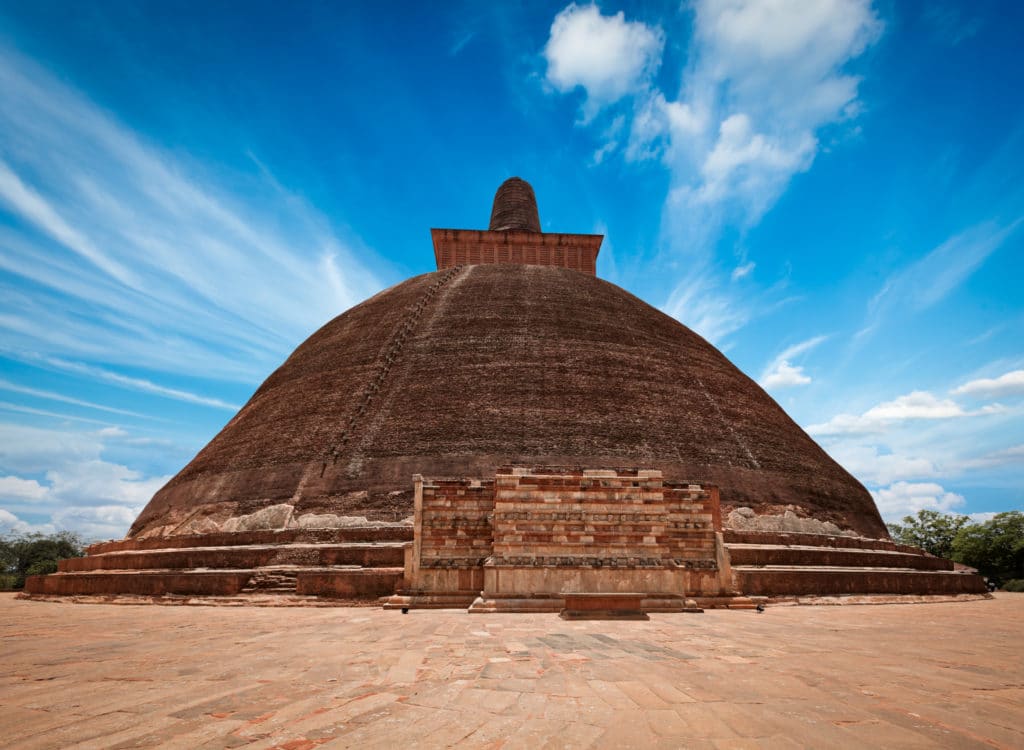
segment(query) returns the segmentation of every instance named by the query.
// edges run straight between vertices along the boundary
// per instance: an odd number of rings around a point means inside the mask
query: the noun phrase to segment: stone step
[[[297,594],[302,595],[347,599],[391,596],[402,582],[404,575],[404,567],[380,567],[343,570],[302,571],[297,575]]]
[[[403,578],[404,569],[400,567],[352,567],[294,567],[286,572],[279,568],[267,570],[256,569],[180,570],[99,570],[80,572],[55,573],[50,575],[27,577],[25,589],[26,594],[53,595],[130,595],[147,596],[184,595],[228,597],[250,593],[267,594],[285,594],[354,599],[392,595]],[[254,585],[251,579],[260,575]]]
[[[94,544],[86,549],[88,555],[100,554],[112,552],[161,549],[166,550],[199,547],[219,547],[308,543],[380,542],[387,541],[400,542],[413,540],[413,529],[411,525],[398,523],[387,524],[381,523],[325,529],[292,529],[237,532],[222,532],[206,534],[117,540]]]
[[[723,539],[727,546],[741,544],[816,547],[829,547],[851,549],[866,549],[880,551],[902,552],[908,554],[925,555],[919,548],[896,543],[890,540],[855,537],[836,536],[791,532],[771,532],[749,531],[726,529],[723,533]]]
[[[54,595],[112,595],[123,594],[149,596],[159,596],[167,594],[229,596],[239,594],[252,576],[253,570],[222,570],[210,571],[188,570],[163,570],[159,571],[99,571],[64,573],[56,573],[44,576],[30,576],[26,579],[25,592],[31,594]]]
[[[429,592],[400,590],[383,602],[383,609],[399,609],[403,610],[414,609],[467,609],[479,595],[479,591],[451,592]]]
[[[57,568],[62,572],[83,572],[93,570],[194,569],[256,568],[279,564],[314,566],[355,565],[366,567],[385,567],[403,564],[405,542],[388,542],[306,543],[278,545],[250,545],[108,552],[60,561]]]
[[[903,568],[923,570],[953,570],[953,562],[933,556],[889,550],[793,545],[742,544],[731,543],[727,545],[732,565],[744,566],[823,566]]]
[[[734,586],[748,596],[768,596],[874,594],[914,594],[919,595],[973,593],[984,593],[987,589],[981,576],[950,571],[929,571],[890,567],[788,566],[732,566]]]

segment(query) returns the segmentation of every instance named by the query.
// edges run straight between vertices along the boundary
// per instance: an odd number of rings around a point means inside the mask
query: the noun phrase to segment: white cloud
[[[6,474],[0,477],[0,506],[19,523],[0,515],[14,531],[65,529],[79,532],[89,538],[123,536],[130,524],[156,491],[169,480],[170,476],[147,476],[122,464],[105,459],[103,455],[109,440],[123,441],[129,436],[125,430],[117,428],[88,433],[44,429],[4,424],[0,428],[0,470]],[[49,517],[49,523],[18,525],[26,514]],[[42,475],[42,479],[30,478],[30,475]]]
[[[46,534],[52,533],[58,529],[51,524],[32,524],[25,521],[14,514],[0,507],[0,535],[14,532],[17,534],[37,532]]]
[[[824,423],[810,425],[806,429],[809,433],[818,435],[863,434],[882,432],[891,425],[910,420],[940,420],[1000,413],[1004,409],[997,404],[987,405],[979,409],[970,411],[950,399],[940,399],[926,391],[914,391],[890,401],[881,403],[859,415],[839,414]]]
[[[950,392],[954,395],[980,396],[992,398],[1009,396],[1024,395],[1024,370],[1015,370],[1004,374],[996,378],[984,378],[970,381]]]
[[[129,507],[118,505],[107,505],[94,507],[84,507],[72,506],[63,508],[53,513],[53,526],[78,532],[86,539],[122,539],[143,506]]]
[[[547,80],[560,91],[566,92],[582,86],[588,98],[583,112],[585,120],[589,120],[601,106],[614,102],[644,86],[660,64],[664,38],[660,29],[648,27],[643,22],[627,22],[622,11],[612,16],[603,16],[596,5],[579,6],[571,3],[554,18],[544,53],[548,64]]]
[[[866,420],[891,421],[910,419],[942,419],[965,416],[968,414],[961,406],[949,399],[939,399],[929,392],[921,391],[914,391],[888,402],[884,402],[873,407],[862,415]]]
[[[5,502],[13,499],[20,500],[38,500],[44,498],[47,493],[48,489],[34,480],[28,480],[12,476],[2,476],[0,480],[0,502]]]
[[[901,480],[925,479],[940,476],[940,471],[932,459],[899,452],[883,451],[879,445],[844,442],[827,445],[828,453],[848,471],[863,482],[876,485],[885,485]]]
[[[717,140],[699,168],[701,179],[698,187],[688,189],[694,200],[704,203],[717,203],[728,198],[740,198],[749,204],[754,216],[759,216],[774,199],[793,174],[809,167],[817,144],[816,140],[809,132],[787,143],[755,131],[750,116],[741,113],[729,116],[721,122]]]
[[[802,366],[795,366],[784,360],[775,365],[773,369],[762,376],[761,385],[767,389],[789,387],[804,385],[811,383],[811,378],[805,374]]]
[[[804,371],[802,366],[793,365],[790,360],[805,353],[817,346],[828,338],[827,336],[817,336],[789,347],[773,359],[765,369],[759,381],[762,386],[767,389],[797,386],[809,384],[812,380]]]
[[[680,13],[693,12],[693,34],[678,93],[658,90],[650,74],[657,66],[663,45],[661,31],[619,15],[604,18],[595,6],[569,6],[556,16],[545,51],[549,63],[548,80],[561,92],[582,85],[588,92],[583,121],[591,121],[602,108],[629,117],[629,136],[622,153],[625,160],[661,159],[671,174],[664,207],[661,231],[667,254],[685,256],[698,275],[719,276],[713,260],[722,226],[728,221],[742,230],[754,226],[778,199],[794,175],[811,168],[819,147],[819,130],[856,116],[859,79],[845,71],[846,66],[879,38],[883,27],[869,0],[822,0],[812,3],[789,0],[698,0],[681,6]],[[680,309],[680,301],[697,313],[676,316],[714,341],[746,324],[753,312],[749,303],[733,310],[734,295],[719,294],[717,299],[696,300],[690,291],[694,274],[687,276],[669,294],[666,310]],[[623,139],[603,137],[594,163],[606,162]],[[787,382],[803,378],[791,364]],[[734,269],[738,279],[750,272]]]
[[[927,509],[947,513],[953,512],[966,502],[961,495],[946,491],[941,485],[934,483],[915,483],[900,481],[894,483],[888,487],[879,489],[871,493],[883,518],[888,521],[896,521],[907,515],[915,515],[919,510]]]

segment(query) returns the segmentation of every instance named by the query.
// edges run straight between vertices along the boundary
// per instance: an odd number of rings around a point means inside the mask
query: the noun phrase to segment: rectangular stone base
[[[641,593],[582,593],[570,592],[564,594],[565,608],[560,611],[560,618],[569,620],[600,619],[649,620],[649,616],[643,611],[642,604],[645,595]]]
[[[480,596],[478,591],[457,592],[441,592],[400,590],[388,598],[382,606],[386,609],[398,609],[402,610],[415,609],[466,609]]]

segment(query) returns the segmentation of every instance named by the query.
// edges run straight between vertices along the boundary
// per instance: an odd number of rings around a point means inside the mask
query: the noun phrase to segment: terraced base
[[[410,526],[388,525],[335,529],[250,532],[114,542],[91,546],[86,557],[61,561],[58,573],[28,578],[25,593],[40,596],[124,595],[146,597],[176,596],[219,597],[312,597],[344,600],[373,599],[392,594],[403,578],[404,545],[412,538]]]
[[[735,588],[748,596],[784,597],[790,596],[913,595],[917,596],[979,594],[986,593],[985,581],[978,575],[955,571],[951,561],[929,555],[918,549],[882,540],[789,533],[767,533],[726,531],[724,537],[732,565]]]
[[[773,566],[758,568],[733,567],[733,571],[738,587],[748,595],[779,596],[865,594],[897,594],[920,595],[981,593],[986,591],[984,581],[977,575],[943,571],[916,571],[899,568],[849,568],[793,566]]]

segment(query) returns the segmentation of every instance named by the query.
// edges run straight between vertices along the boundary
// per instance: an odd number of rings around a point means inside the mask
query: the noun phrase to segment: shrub
[[[1024,579],[1013,579],[1006,582],[1001,588],[1001,590],[1011,592],[1020,592],[1024,593]]]
[[[57,560],[49,559],[36,561],[28,567],[25,574],[26,576],[39,575],[46,575],[52,573],[57,572],[58,568],[58,564]]]

